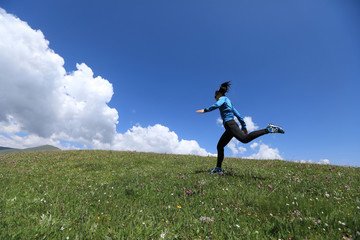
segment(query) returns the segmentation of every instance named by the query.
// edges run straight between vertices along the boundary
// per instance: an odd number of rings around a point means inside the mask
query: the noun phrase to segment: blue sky
[[[73,81],[68,91],[67,96],[80,96],[79,86],[74,83],[77,79],[75,72],[80,72],[77,64],[86,64],[82,71],[90,68],[100,84],[83,91],[87,97],[99,94],[99,107],[92,112],[90,129],[95,130],[98,123],[109,129],[115,128],[116,136],[103,137],[101,128],[91,136],[86,129],[75,136],[71,135],[73,128],[81,128],[87,119],[84,115],[72,119],[68,131],[59,131],[67,126],[43,123],[44,129],[27,122],[28,117],[33,115],[31,106],[26,106],[29,116],[24,116],[20,101],[16,106],[22,111],[15,111],[7,101],[7,109],[0,120],[3,139],[0,144],[26,147],[32,145],[30,139],[38,139],[32,144],[53,140],[52,144],[68,148],[80,147],[126,150],[123,144],[117,144],[113,141],[123,142],[134,141],[129,150],[168,152],[179,152],[156,147],[156,140],[161,145],[161,134],[173,137],[175,133],[178,139],[173,149],[193,148],[196,144],[208,153],[216,153],[216,145],[224,130],[217,122],[219,111],[197,115],[196,110],[207,107],[214,103],[214,92],[222,82],[232,80],[232,87],[228,95],[232,102],[243,117],[248,116],[259,129],[271,122],[285,127],[286,135],[266,135],[254,141],[257,145],[234,143],[235,151],[227,147],[225,156],[250,157],[260,156],[260,146],[285,160],[318,162],[327,159],[331,164],[359,166],[358,157],[360,153],[359,129],[360,113],[358,105],[360,101],[360,2],[356,0],[282,1],[164,1],[40,1],[0,0],[0,6],[7,16],[11,15],[24,22],[33,30],[40,30],[48,43],[48,48],[63,59],[64,76],[73,76]],[[67,116],[76,111],[66,107],[67,111],[48,114],[55,123],[58,116]],[[135,136],[155,143],[143,149]],[[113,142],[109,145],[102,145],[89,139],[100,135],[99,141]],[[111,84],[113,93],[102,96],[101,89],[109,90]],[[3,78],[0,83],[6,87],[11,80]],[[16,96],[20,92],[6,90],[9,96]],[[108,124],[106,116],[112,115],[113,121]],[[86,104],[93,101],[87,99],[76,105]],[[3,48],[10,51],[10,47],[4,41]],[[9,62],[3,51],[4,62]],[[30,64],[36,69],[40,64]],[[40,68],[46,74],[48,68]],[[84,79],[82,84],[90,87]],[[17,34],[9,30],[6,34]],[[34,136],[27,139],[23,136]]]

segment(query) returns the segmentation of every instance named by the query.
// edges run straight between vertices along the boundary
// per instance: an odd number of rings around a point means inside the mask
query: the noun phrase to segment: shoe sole
[[[268,128],[272,129],[273,128],[276,130],[273,132],[274,131],[270,131],[270,133],[278,133],[284,134],[285,132],[282,127],[272,124],[270,124],[269,123]]]

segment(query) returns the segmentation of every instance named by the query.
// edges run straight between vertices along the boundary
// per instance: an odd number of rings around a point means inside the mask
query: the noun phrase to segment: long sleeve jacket
[[[238,119],[243,129],[246,129],[246,125],[244,120],[243,119],[240,115],[238,111],[234,108],[229,98],[225,96],[223,96],[219,98],[219,99],[216,103],[209,107],[204,109],[205,112],[209,112],[219,108],[222,120],[224,125],[227,121],[234,120],[234,116],[236,116]]]

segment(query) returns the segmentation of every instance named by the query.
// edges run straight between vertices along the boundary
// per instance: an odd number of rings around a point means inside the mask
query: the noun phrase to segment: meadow
[[[225,158],[224,163],[225,175],[211,175],[207,173],[215,164],[217,160],[213,157],[127,152],[80,150],[78,151],[51,151],[12,153],[0,156],[0,239],[360,239],[360,168],[298,163],[276,160],[260,160]]]

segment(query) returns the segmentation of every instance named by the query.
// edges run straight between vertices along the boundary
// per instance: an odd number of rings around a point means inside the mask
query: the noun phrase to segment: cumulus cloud
[[[6,121],[0,121],[0,133],[14,134],[15,133],[20,132],[21,128],[16,122],[14,118],[10,115],[8,115]]]
[[[112,84],[108,81],[100,77],[96,77],[94,78],[92,70],[85,64],[77,64],[77,71],[65,76],[64,81],[64,87],[60,96],[61,105],[62,109],[56,114],[63,124],[57,127],[57,129],[61,128],[60,136],[64,136],[72,141],[76,141],[88,143],[87,139],[91,139],[93,143],[97,141],[108,143],[112,142],[116,133],[116,125],[118,122],[118,113],[116,109],[110,108],[107,104],[111,99],[113,92]]]
[[[175,132],[171,131],[168,127],[163,126],[159,124],[155,124],[157,125],[146,127],[146,128],[139,126],[134,126],[124,134],[117,134],[114,143],[113,148],[120,150],[128,150],[146,152],[159,152],[181,154],[188,154],[204,156],[213,155],[213,154],[207,152],[205,149],[201,148],[197,142],[193,140],[180,140]]]
[[[271,148],[267,145],[263,143],[257,146],[259,146],[259,150],[258,152],[251,155],[247,158],[254,159],[278,159],[282,160],[283,159],[279,153],[279,150],[276,148]]]
[[[0,91],[0,121],[4,132],[14,131],[3,126],[16,126],[18,130],[44,138],[57,137],[67,138],[74,141],[89,143],[94,140],[105,142],[112,142],[118,117],[116,109],[111,109],[107,104],[113,95],[112,85],[106,80],[100,77],[94,77],[90,68],[84,64],[77,64],[77,71],[67,74],[63,66],[65,61],[50,48],[48,42],[41,31],[32,29],[28,24],[0,9],[0,70],[1,74],[0,79],[1,86]]]
[[[179,140],[177,135],[161,124],[144,128],[137,126],[122,134],[116,132],[116,126],[119,118],[117,110],[108,106],[114,92],[112,84],[100,76],[95,76],[91,68],[84,63],[77,64],[75,72],[67,73],[64,67],[64,59],[49,48],[49,43],[41,31],[32,29],[27,23],[12,15],[0,8],[0,110],[0,145],[4,146],[21,148],[45,144],[51,144],[63,148],[62,141],[73,142],[87,147],[111,149],[161,152],[204,155],[209,155],[195,140]],[[68,144],[66,148],[72,148]]]
[[[238,153],[239,151],[238,150],[236,146],[237,143],[233,141],[235,140],[232,140],[228,143],[227,147],[231,150],[233,155],[239,154]]]
[[[320,159],[319,163],[322,164],[327,165],[331,164],[330,163],[329,159]]]
[[[255,142],[251,144],[250,147],[252,149],[254,149],[260,145],[256,142]]]
[[[37,135],[31,134],[33,135],[28,135],[24,136],[15,134],[7,135],[9,134],[0,134],[0,146],[4,146],[14,148],[27,148],[36,146],[47,145],[52,145],[61,148],[62,146],[59,140],[48,138],[44,138]]]
[[[247,129],[250,133],[251,132],[260,128],[252,121],[252,117],[248,116],[245,116],[244,118],[245,124],[246,122]]]
[[[0,73],[0,82],[1,86],[0,91],[0,122],[6,122],[11,118],[24,128],[28,129],[29,132],[35,132],[42,136],[49,136],[49,132],[52,132],[52,126],[51,122],[55,120],[55,111],[54,106],[57,102],[57,95],[53,95],[53,91],[60,87],[60,80],[65,72],[62,66],[64,63],[63,59],[48,48],[48,43],[41,32],[33,30],[25,23],[14,17],[5,13],[5,11],[0,9]],[[48,121],[37,121],[41,118],[44,118]],[[43,103],[48,103],[50,107]]]
[[[223,120],[219,117],[216,119],[216,123],[218,127],[223,127]]]
[[[303,163],[313,163],[313,161],[311,160],[301,160],[298,162]]]
[[[244,147],[240,147],[242,146],[238,147],[238,149],[241,155],[242,154],[244,153],[248,150]]]
[[[329,165],[330,163],[329,159],[321,159],[317,162],[315,162],[311,160],[301,160],[296,162],[304,163],[313,164],[313,163],[318,164],[320,164]]]
[[[240,146],[237,146],[241,143],[238,141],[234,138],[228,143],[227,147],[232,151],[233,156],[237,155],[238,154],[242,154],[246,152],[248,150],[244,147]]]
[[[267,145],[263,143],[259,143],[255,142],[250,145],[251,152],[252,151],[256,152],[252,154],[249,156],[244,158],[253,159],[278,159],[282,160],[283,159],[279,152],[280,151],[276,148],[272,148]],[[239,154],[243,154],[248,150],[244,147],[238,145],[242,144],[234,138],[229,142],[230,143],[226,146],[232,151],[233,156],[235,156]]]

